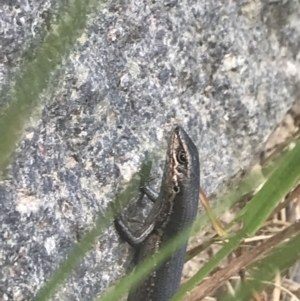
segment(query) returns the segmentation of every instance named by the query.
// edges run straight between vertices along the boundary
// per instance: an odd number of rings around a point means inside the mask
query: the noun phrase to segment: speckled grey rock
[[[120,0],[105,3],[89,17],[85,31],[78,37],[76,45],[63,64],[60,74],[49,83],[49,89],[42,95],[41,116],[33,119],[17,149],[13,162],[7,171],[5,180],[0,184],[0,300],[29,300],[68,253],[86,230],[91,228],[95,220],[149,154],[154,152],[163,159],[154,166],[158,174],[162,167],[167,133],[175,123],[181,124],[190,134],[199,148],[201,164],[201,184],[207,193],[218,193],[238,174],[254,162],[270,132],[282,118],[293,102],[299,100],[300,5],[298,1],[242,1],[228,2],[211,0],[201,1],[164,1]],[[0,9],[0,75],[1,105],[5,104],[9,84],[23,59],[28,56],[49,28],[49,20],[59,14],[57,1],[46,0],[2,1]],[[133,253],[129,246],[120,240],[112,225],[99,240],[54,298],[56,300],[90,300],[102,292],[128,269]]]

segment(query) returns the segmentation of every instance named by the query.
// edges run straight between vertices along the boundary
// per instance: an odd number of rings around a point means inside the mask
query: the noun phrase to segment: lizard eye
[[[173,192],[177,194],[178,193],[180,192],[180,187],[175,185],[173,187]]]
[[[180,151],[177,155],[177,159],[180,164],[185,164],[187,161],[186,155],[185,155],[184,151]]]

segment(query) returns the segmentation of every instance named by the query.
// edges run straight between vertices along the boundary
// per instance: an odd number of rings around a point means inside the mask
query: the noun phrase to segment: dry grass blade
[[[186,260],[186,262],[190,260],[194,257],[196,256],[210,246],[214,243],[220,241],[220,238],[216,235],[215,235],[207,241],[187,251],[186,256],[185,262]]]
[[[229,264],[224,268],[218,271],[192,291],[190,295],[184,301],[200,301],[206,296],[210,294],[245,267],[250,264],[258,260],[263,255],[270,251],[272,247],[276,246],[284,240],[292,236],[300,231],[300,221],[298,221],[292,225],[279,233],[270,238],[264,242],[260,245],[245,253],[240,257],[235,259]]]
[[[186,261],[190,260],[197,255],[207,248],[212,244],[217,241],[219,241],[224,238],[223,237],[227,235],[226,231],[222,224],[220,222],[215,216],[212,210],[211,209],[208,199],[205,194],[201,188],[200,186],[199,194],[199,198],[205,209],[208,216],[212,223],[213,227],[217,233],[219,235],[215,235],[207,241],[195,247],[187,252],[186,257]],[[224,240],[227,241],[229,240]]]
[[[226,232],[224,228],[220,222],[214,215],[210,207],[208,199],[205,194],[203,190],[200,187],[199,194],[199,198],[201,201],[209,217],[212,222],[214,228],[220,237],[222,237],[226,236]]]
[[[276,207],[272,213],[271,216],[273,216],[278,213],[283,209],[288,206],[288,204],[292,202],[295,199],[300,196],[300,184],[298,184],[294,190],[287,196],[285,200]]]

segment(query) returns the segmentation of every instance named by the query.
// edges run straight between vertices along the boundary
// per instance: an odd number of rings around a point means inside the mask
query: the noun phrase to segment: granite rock
[[[90,15],[84,30],[80,34],[74,47],[61,65],[57,76],[49,81],[49,86],[41,97],[39,116],[32,118],[0,185],[0,300],[30,300],[85,232],[92,227],[95,220],[126,184],[142,162],[154,153],[162,159],[154,163],[154,174],[160,176],[164,158],[167,134],[174,124],[181,124],[194,140],[199,149],[201,165],[201,185],[208,194],[218,194],[236,177],[256,161],[266,139],[293,103],[299,100],[299,78],[300,4],[297,0],[277,1],[246,1],[224,2],[212,0],[198,1],[168,1],[116,0],[97,7]],[[51,21],[59,17],[60,2],[53,0],[3,1],[0,10],[0,107],[5,107],[10,83],[18,72],[20,64],[31,56],[51,26]],[[120,239],[111,225],[52,300],[92,300],[128,270],[133,256],[133,250]]]

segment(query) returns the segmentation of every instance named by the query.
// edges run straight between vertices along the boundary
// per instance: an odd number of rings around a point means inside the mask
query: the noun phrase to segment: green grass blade
[[[19,77],[16,82],[8,94],[9,96],[7,108],[2,108],[0,114],[0,175],[10,162],[11,156],[15,149],[16,144],[23,134],[27,121],[38,104],[38,99],[40,94],[48,85],[51,74],[59,65],[75,43],[77,38],[81,33],[84,28],[90,9],[99,1],[93,0],[74,0],[66,4],[62,4],[59,21],[51,26],[51,30],[37,50],[31,51],[36,54],[33,60],[27,62],[20,68]]]
[[[286,154],[284,160],[281,160],[279,165],[269,177],[267,181],[264,185],[248,204],[245,207],[243,211],[244,213],[241,219],[244,224],[243,229],[249,237],[253,236],[273,211],[278,204],[284,197],[296,184],[300,179],[300,139],[291,151]]]
[[[53,295],[60,285],[71,273],[78,265],[85,254],[92,248],[95,243],[95,241],[99,236],[112,222],[117,212],[111,207],[109,207],[104,214],[103,217],[99,217],[96,222],[96,226],[92,230],[85,234],[81,241],[77,244],[64,262],[62,262],[52,275],[48,282],[41,289],[33,300],[36,301],[44,301],[48,299]],[[140,170],[132,179],[129,183],[125,190],[118,195],[116,202],[120,203],[124,206],[126,206],[132,198],[132,194],[139,190],[141,184],[149,177],[151,168],[151,162],[146,162],[148,163],[143,164]]]
[[[185,242],[188,235],[191,229],[185,229],[175,238],[167,243],[165,245],[160,252],[159,252],[152,257],[148,258],[142,263],[137,266],[135,270],[127,276],[123,278],[109,290],[109,291],[99,298],[96,299],[96,301],[114,301],[119,300],[120,297],[124,295],[129,288],[135,286],[147,276],[154,268],[165,260],[169,256],[180,246]]]
[[[185,295],[200,283],[204,278],[204,277],[208,276],[211,271],[218,266],[223,259],[224,259],[237,248],[243,239],[243,233],[240,232],[232,238],[223,247],[218,253],[214,255],[214,257],[201,268],[190,280],[181,286],[179,290],[174,296],[171,300],[172,301],[178,301],[183,299]]]
[[[273,210],[280,201],[300,179],[300,140],[298,142],[292,151],[286,154],[285,160],[280,160],[279,166],[273,172],[267,181],[261,189],[247,205],[242,215],[242,220],[244,220],[244,226],[237,236],[235,236],[208,262],[200,269],[198,273],[182,286],[172,300],[173,301],[182,299],[188,291],[192,290],[195,286],[199,284],[203,278],[207,276],[219,263],[223,259],[239,246],[240,242],[247,236],[252,235],[260,228],[262,224],[272,212]],[[265,200],[271,200],[266,204]]]
[[[137,284],[147,275],[153,270],[154,266],[166,259],[172,253],[174,249],[181,245],[185,241],[188,234],[187,230],[185,230],[164,246],[162,248],[159,253],[155,255],[152,259],[146,261],[138,266],[135,271],[126,276],[119,281],[114,286],[110,288],[108,292],[99,298],[95,299],[98,301],[113,301],[117,300],[125,294],[129,289],[131,287]],[[239,237],[235,236],[231,242],[231,244],[226,244],[225,248],[216,260],[212,265],[213,266],[208,266],[206,272],[198,277],[204,277],[213,269],[218,265],[221,260],[225,258],[233,250],[238,247],[239,244],[242,239],[241,234]],[[200,230],[207,226],[210,221],[208,217],[204,216],[200,216],[195,223],[193,233],[195,233]],[[232,203],[232,198],[227,197],[227,202],[222,202],[219,207],[220,211],[225,211]],[[248,192],[249,185],[248,184],[243,187],[243,190],[240,190],[238,194],[234,194],[236,196],[234,199],[235,200],[239,199],[246,191]],[[233,194],[229,194],[232,196]]]

